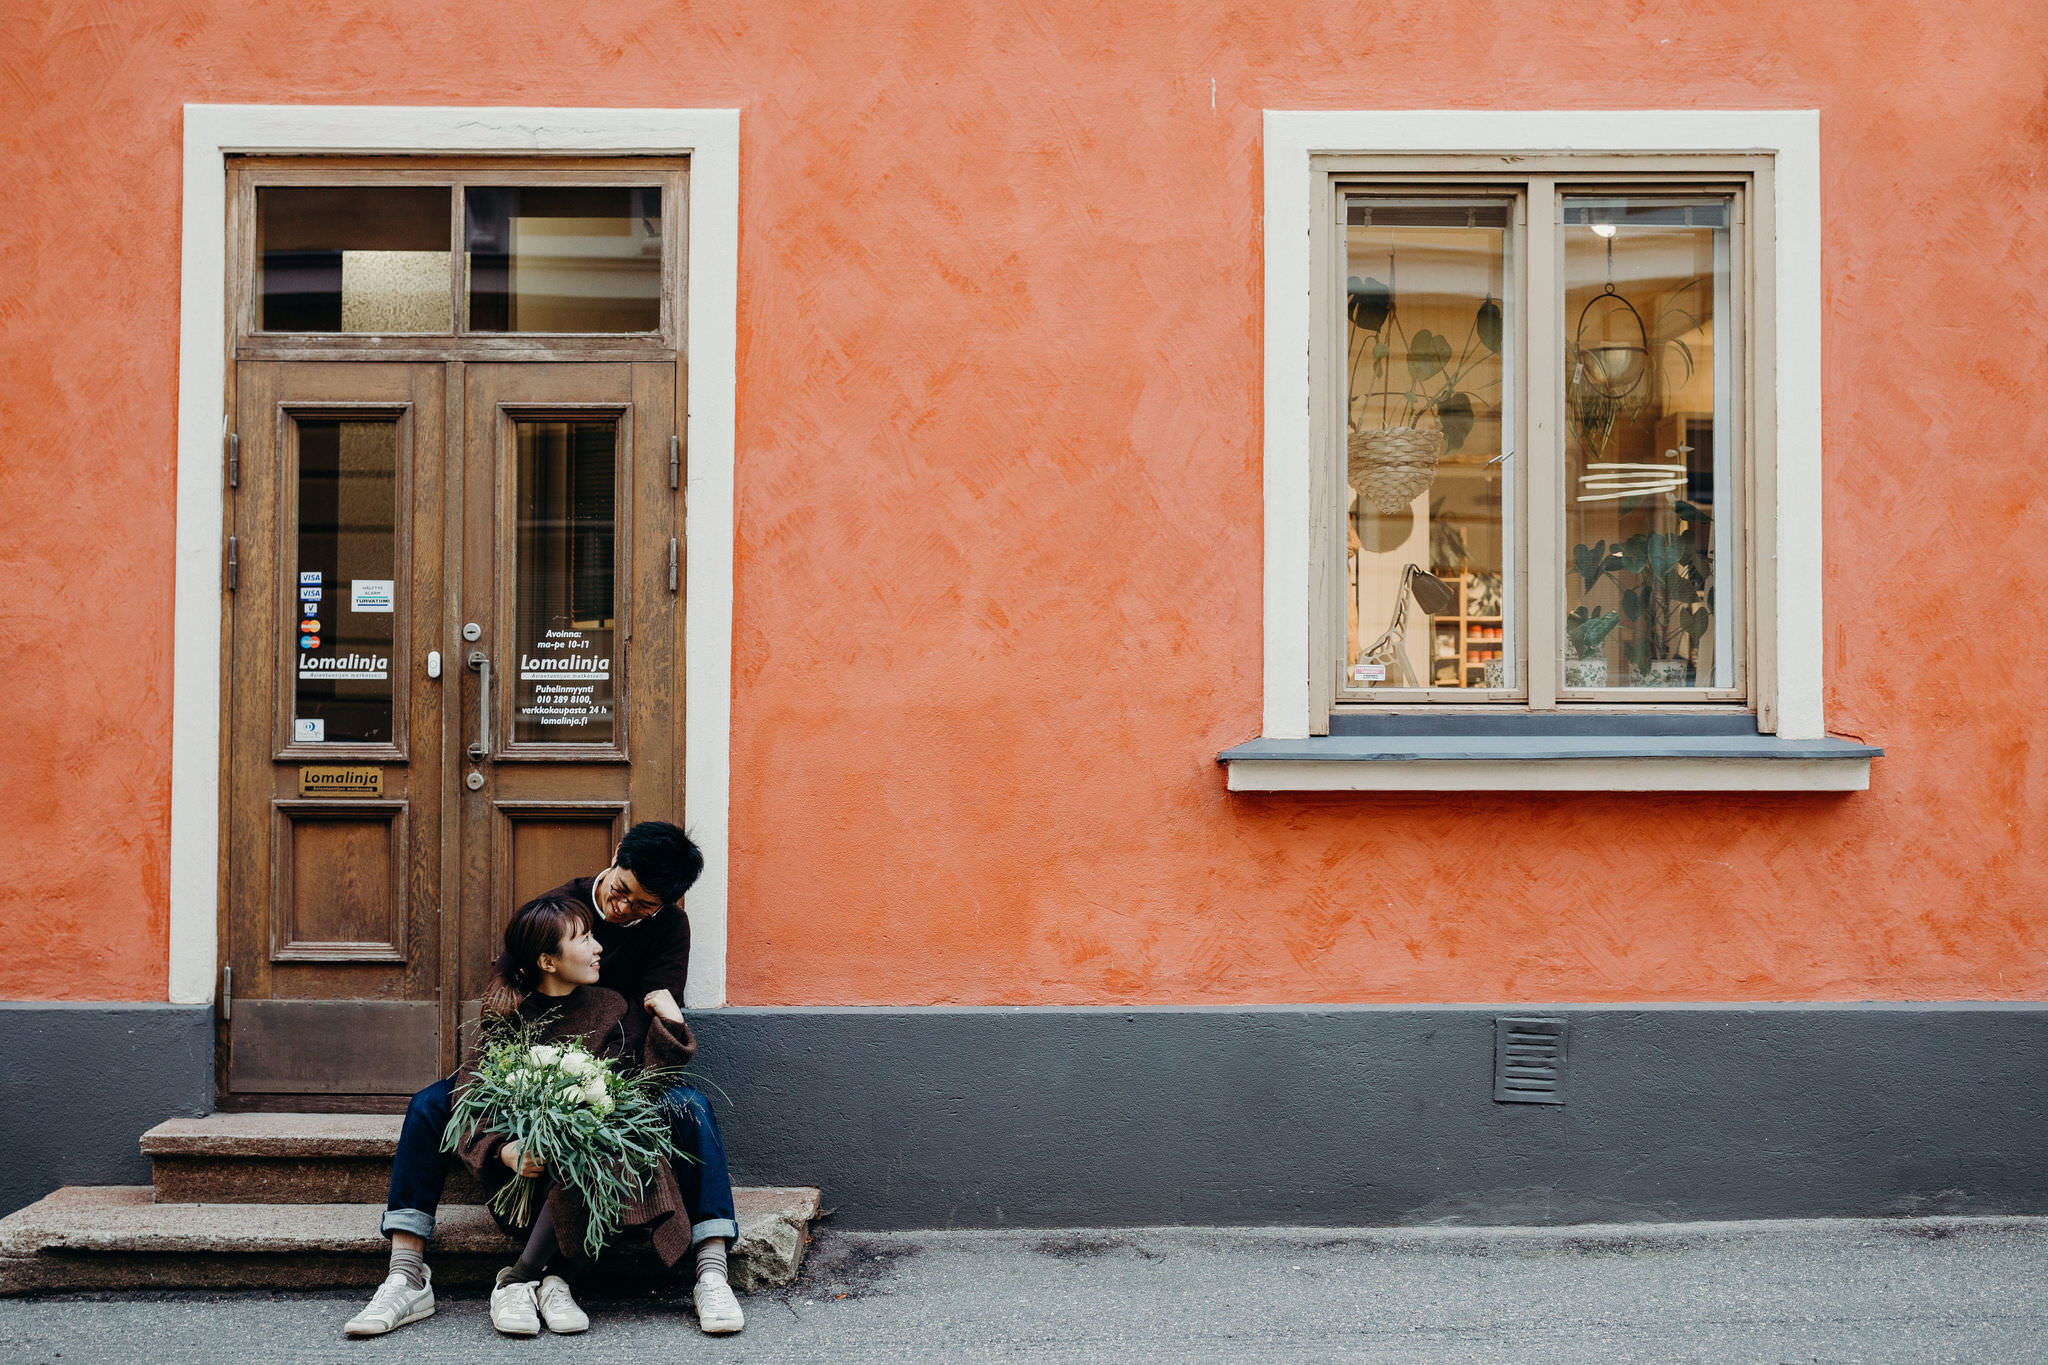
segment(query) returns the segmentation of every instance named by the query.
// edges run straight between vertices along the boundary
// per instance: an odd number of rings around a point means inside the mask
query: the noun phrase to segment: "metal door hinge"
[[[671,490],[680,489],[680,444],[678,435],[672,434],[669,439],[669,473]]]
[[[237,591],[239,574],[238,551],[238,538],[231,535],[228,539],[226,566],[227,587],[229,591]]]
[[[222,991],[221,1002],[223,1020],[232,1020],[232,965],[222,965]]]
[[[230,489],[237,489],[239,485],[240,462],[238,433],[230,433],[227,437],[227,484]]]
[[[669,541],[668,564],[668,587],[671,592],[677,591],[679,584],[679,548],[677,538],[671,537]]]

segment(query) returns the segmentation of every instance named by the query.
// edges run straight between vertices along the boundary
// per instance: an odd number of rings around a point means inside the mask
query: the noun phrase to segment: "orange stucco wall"
[[[0,998],[161,999],[165,990],[180,109],[185,101],[739,106],[743,125],[730,994],[735,1003],[2017,998],[2048,989],[2041,852],[2048,761],[2031,741],[2040,703],[2048,322],[2040,224],[2048,219],[2048,10],[2032,0],[1953,4],[1322,4],[562,0],[535,8],[382,0],[226,4],[19,0],[0,9],[0,650],[10,674],[0,772],[0,908],[10,932]],[[1260,110],[1265,107],[1819,107],[1824,120],[1827,689],[1832,728],[1887,746],[1867,795],[1232,797],[1213,753],[1257,733],[1260,704]]]

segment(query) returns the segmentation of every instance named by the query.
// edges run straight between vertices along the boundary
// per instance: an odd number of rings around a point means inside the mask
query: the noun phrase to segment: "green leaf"
[[[1683,619],[1682,626],[1684,631],[1697,646],[1711,627],[1711,610],[1706,607],[1697,607],[1690,610]]]
[[[1389,288],[1376,279],[1351,276],[1347,282],[1347,313],[1353,325],[1368,333],[1378,333],[1392,310],[1393,300]]]
[[[1452,345],[1447,339],[1427,329],[1416,332],[1407,357],[1407,362],[1415,383],[1419,384],[1442,372],[1452,357]]]
[[[1621,612],[1631,620],[1639,619],[1642,615],[1647,601],[1647,592],[1634,588],[1624,588],[1620,595]]]
[[[1489,296],[1479,307],[1475,320],[1476,330],[1479,338],[1489,351],[1497,354],[1502,350],[1503,336],[1503,317],[1501,305]]]
[[[1682,548],[1677,537],[1653,532],[1648,538],[1646,550],[1647,563],[1653,577],[1660,579],[1670,574],[1682,557]]]
[[[1685,381],[1690,381],[1695,371],[1693,356],[1690,348],[1681,341],[1674,339],[1668,343],[1680,353],[1685,365]]]
[[[1437,409],[1448,452],[1458,451],[1474,426],[1475,418],[1473,401],[1468,393],[1454,392],[1439,403]]]
[[[1637,533],[1629,538],[1617,548],[1622,562],[1620,567],[1631,574],[1641,575],[1644,571],[1647,561],[1647,547],[1648,537],[1643,533]]]
[[[1677,499],[1674,504],[1674,510],[1679,519],[1694,523],[1709,522],[1712,515],[1685,499]]]
[[[1591,591],[1606,572],[1608,565],[1608,545],[1603,539],[1590,547],[1582,544],[1574,546],[1571,551],[1574,569],[1582,579],[1584,584],[1582,595]]]

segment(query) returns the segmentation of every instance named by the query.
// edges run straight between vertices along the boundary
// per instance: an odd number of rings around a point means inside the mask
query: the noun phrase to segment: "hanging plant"
[[[1400,512],[1431,484],[1441,456],[1460,450],[1476,425],[1483,407],[1467,383],[1474,371],[1499,354],[1503,339],[1502,305],[1489,294],[1477,308],[1462,346],[1429,328],[1407,334],[1392,286],[1375,278],[1352,276],[1347,280],[1346,315],[1352,327],[1350,389],[1356,395],[1358,371],[1370,358],[1373,383],[1353,417],[1347,444],[1349,481],[1367,504],[1386,516]],[[1393,389],[1398,370],[1406,380],[1400,390]],[[1497,374],[1486,387],[1498,389]]]

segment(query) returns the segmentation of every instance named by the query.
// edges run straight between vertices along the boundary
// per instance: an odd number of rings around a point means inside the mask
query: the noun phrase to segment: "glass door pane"
[[[394,742],[392,662],[397,615],[397,500],[398,426],[393,420],[297,419],[296,541],[290,588],[298,612],[285,623],[296,642],[291,741],[295,744],[388,744]]]
[[[512,698],[514,743],[609,745],[616,741],[615,561],[618,421],[607,418],[515,421],[517,467],[514,584],[516,670]]]
[[[1563,205],[1566,448],[1563,685],[1566,690],[1613,688],[1731,688],[1734,684],[1733,622],[1728,587],[1734,574],[1732,352],[1726,341],[1730,310],[1732,201],[1726,197],[1567,197]]]
[[[1353,194],[1345,199],[1346,291],[1347,646],[1340,695],[1359,697],[1402,689],[1515,689],[1518,630],[1509,569],[1514,553],[1509,466],[1503,433],[1513,429],[1511,200]]]

